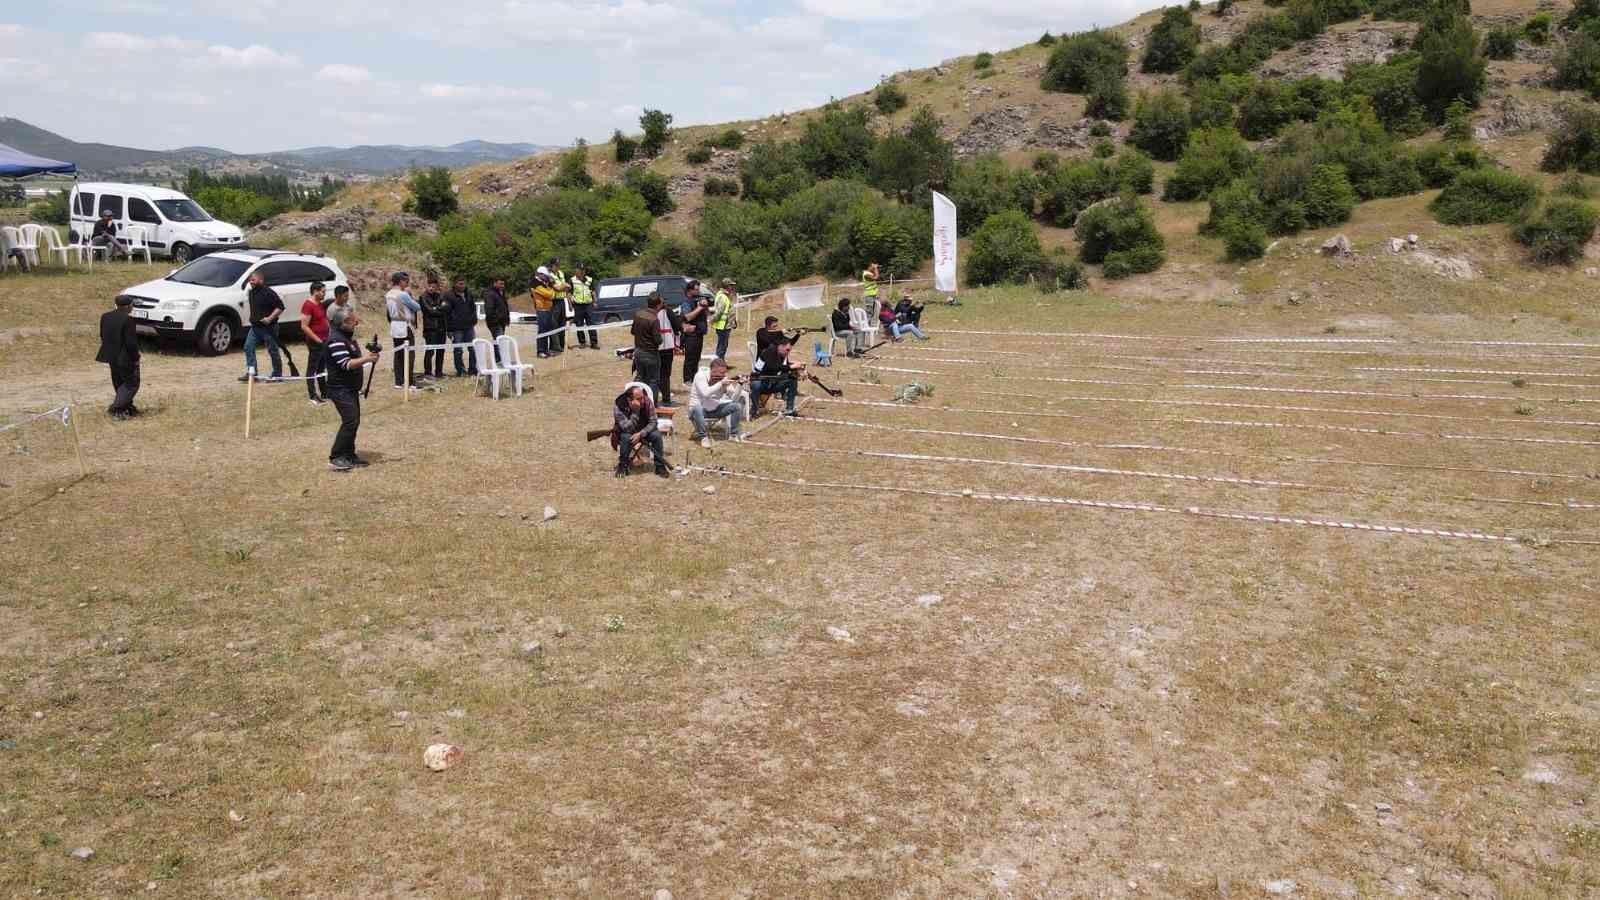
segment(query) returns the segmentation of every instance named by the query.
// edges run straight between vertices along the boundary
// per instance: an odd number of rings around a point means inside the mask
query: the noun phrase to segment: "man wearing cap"
[[[132,404],[140,386],[140,356],[135,323],[130,316],[132,296],[120,295],[115,298],[115,308],[103,314],[100,320],[101,346],[95,361],[108,364],[116,396],[107,411],[114,418],[119,420],[140,415],[140,411]]]
[[[736,294],[736,282],[730,278],[723,278],[721,289],[714,297],[710,325],[717,335],[715,358],[726,359],[730,335],[735,325],[733,305]]]
[[[108,261],[116,257],[121,250],[116,239],[116,227],[113,221],[113,213],[109,210],[103,210],[100,218],[94,225],[90,242],[92,246],[107,247],[106,252]]]
[[[591,347],[596,350],[600,349],[598,331],[589,326],[596,324],[593,314],[594,301],[592,280],[588,277],[586,267],[582,264],[575,266],[574,273],[569,283],[571,289],[570,300],[573,311],[573,319],[579,348]]]

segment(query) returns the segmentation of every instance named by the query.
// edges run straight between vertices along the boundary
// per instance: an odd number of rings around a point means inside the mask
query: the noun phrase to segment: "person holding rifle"
[[[329,455],[329,466],[338,472],[369,465],[356,454],[355,441],[360,422],[360,401],[363,367],[377,364],[379,354],[374,340],[371,349],[363,353],[353,334],[360,321],[354,307],[335,305],[329,316],[329,336],[326,343],[327,361],[327,396],[339,413],[341,423]]]
[[[761,353],[752,371],[751,382],[751,397],[752,419],[760,416],[762,396],[769,394],[782,395],[787,406],[783,414],[792,417],[798,416],[796,405],[799,377],[805,373],[805,365],[791,365],[788,358],[793,344],[786,336],[779,336],[777,342]]]
[[[325,389],[317,375],[326,369],[326,343],[329,337],[330,326],[324,302],[326,288],[322,282],[312,282],[308,299],[302,303],[300,325],[307,347],[306,383],[309,403],[319,406],[325,402]]]
[[[690,389],[689,414],[695,429],[695,436],[703,448],[711,448],[708,421],[727,419],[729,439],[739,442],[746,438],[740,427],[744,412],[740,397],[743,380],[730,377],[727,362],[719,358],[712,360],[709,368],[696,373]]]
[[[763,327],[757,330],[755,334],[756,351],[758,358],[782,339],[792,345],[798,340],[801,332],[797,331],[790,333],[778,328],[779,317],[769,315],[764,320]]]
[[[256,347],[264,342],[267,347],[272,364],[272,372],[269,380],[276,380],[282,377],[282,364],[276,331],[278,321],[285,308],[280,296],[271,288],[265,285],[262,272],[258,269],[249,276],[248,304],[250,315],[250,321],[244,345],[246,372],[239,380],[248,381],[251,373],[257,371]]]
[[[658,427],[656,411],[642,387],[630,386],[616,398],[613,411],[613,436],[619,455],[615,476],[621,478],[630,475],[632,455],[644,444],[650,447],[654,461],[654,473],[663,479],[671,476],[667,465],[663,439]]]

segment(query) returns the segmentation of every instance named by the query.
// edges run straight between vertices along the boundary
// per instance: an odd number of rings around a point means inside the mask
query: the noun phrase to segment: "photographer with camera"
[[[338,472],[369,465],[355,453],[355,441],[360,422],[360,402],[363,368],[369,364],[376,365],[381,347],[375,335],[363,354],[353,334],[360,322],[354,307],[337,305],[330,308],[329,320],[330,330],[325,346],[327,371],[327,397],[334,405],[340,416],[341,424],[330,452],[329,465]]]
[[[703,351],[704,341],[711,317],[711,297],[702,291],[699,280],[690,280],[685,286],[685,300],[680,309],[685,327],[681,340],[681,349],[683,356],[682,380],[685,385],[692,385],[699,369]]]

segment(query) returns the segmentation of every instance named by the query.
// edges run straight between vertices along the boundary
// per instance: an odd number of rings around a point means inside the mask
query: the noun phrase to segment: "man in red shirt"
[[[326,402],[319,375],[324,375],[326,367],[326,344],[329,334],[329,323],[324,302],[325,286],[322,282],[312,282],[308,299],[302,304],[300,326],[308,348],[308,356],[305,374],[309,402],[315,406]]]

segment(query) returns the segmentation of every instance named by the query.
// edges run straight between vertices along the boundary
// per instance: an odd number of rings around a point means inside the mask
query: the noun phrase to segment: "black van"
[[[597,282],[594,289],[595,298],[593,316],[601,323],[613,322],[631,318],[638,310],[644,307],[649,296],[653,293],[659,293],[666,305],[676,308],[685,302],[686,285],[690,279],[680,275],[667,276],[644,276],[608,278]]]

